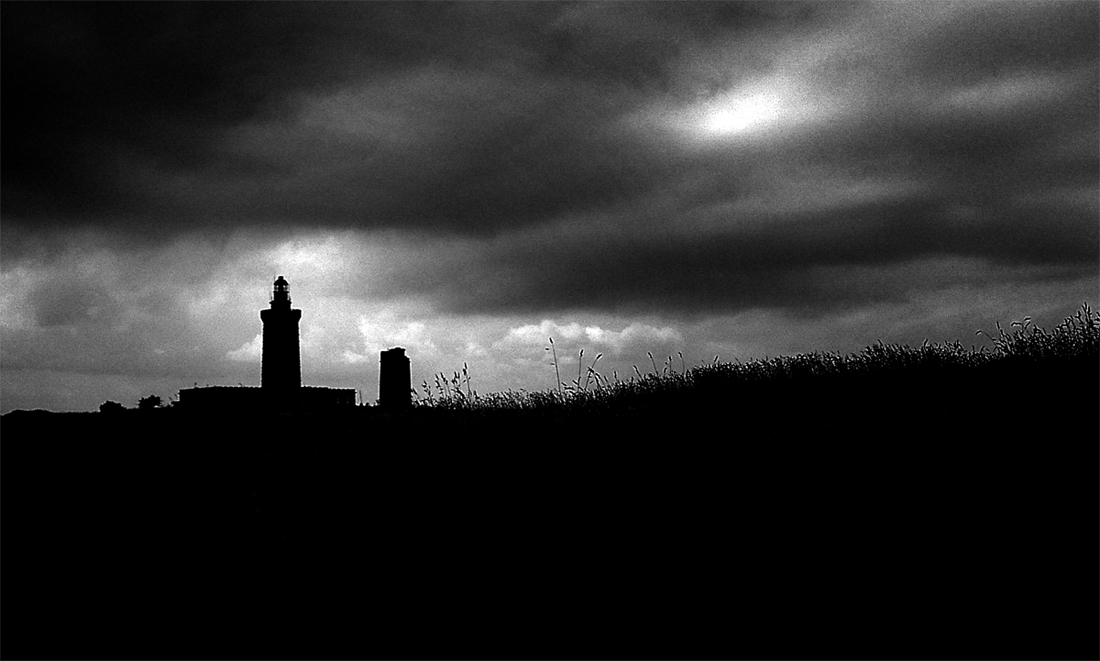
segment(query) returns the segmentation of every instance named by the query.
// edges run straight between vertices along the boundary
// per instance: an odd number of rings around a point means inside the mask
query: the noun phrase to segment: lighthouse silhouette
[[[288,282],[281,275],[275,280],[270,308],[259,311],[263,325],[263,338],[261,384],[263,390],[272,394],[294,394],[301,389],[301,367],[298,323],[301,317],[301,310],[291,308]]]
[[[212,386],[180,389],[178,402],[183,409],[200,413],[266,410],[286,414],[304,411],[334,411],[345,410],[356,406],[356,389],[302,385],[299,323],[302,313],[300,309],[292,309],[288,283],[283,276],[278,276],[274,283],[269,309],[262,309],[259,314],[263,324],[261,376],[261,387],[242,386],[238,387]]]

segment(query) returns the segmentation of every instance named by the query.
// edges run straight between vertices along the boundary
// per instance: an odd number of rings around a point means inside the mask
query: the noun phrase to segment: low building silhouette
[[[292,308],[288,282],[280,274],[274,283],[269,308],[259,311],[263,327],[263,340],[261,366],[261,386],[212,386],[181,389],[178,395],[178,406],[187,410],[219,411],[275,409],[293,412],[355,407],[357,394],[354,389],[302,386],[299,326],[302,310]]]
[[[322,409],[352,407],[356,404],[356,391],[352,389],[304,386],[292,391],[272,394],[261,387],[251,386],[208,386],[180,390],[177,406],[190,410],[216,410],[220,411],[247,410],[265,410],[276,408],[290,412],[311,411]]]

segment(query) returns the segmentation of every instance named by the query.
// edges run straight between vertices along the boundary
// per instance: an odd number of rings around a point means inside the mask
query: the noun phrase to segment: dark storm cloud
[[[140,164],[188,168],[211,167],[226,158],[216,147],[222,131],[241,122],[281,111],[281,102],[287,95],[305,90],[323,90],[435,57],[452,34],[454,6],[439,4],[329,3],[6,3],[3,10],[3,109],[4,213],[16,217],[70,214],[103,218],[120,212],[145,213],[158,202],[131,190],[121,163],[132,159]]]
[[[1003,209],[1017,226],[1006,229],[999,218],[975,217],[961,220],[943,201],[917,199],[787,215],[780,223],[770,218],[739,218],[720,232],[682,233],[671,231],[648,233],[644,221],[634,234],[613,229],[630,223],[594,219],[595,231],[572,231],[568,228],[501,241],[483,253],[465,249],[460,260],[440,260],[441,269],[396,270],[392,287],[429,292],[444,308],[461,312],[576,310],[640,313],[715,314],[753,308],[780,308],[808,314],[884,301],[898,301],[915,292],[957,284],[985,285],[993,275],[1035,281],[1080,279],[1095,273],[1100,234],[1093,212],[1065,209]],[[963,273],[954,270],[960,262],[983,267]]]
[[[569,208],[585,208],[639,193],[664,174],[665,166],[614,131],[614,121],[646,99],[640,95],[676,88],[667,66],[686,45],[730,31],[743,32],[776,20],[800,22],[813,15],[814,5],[708,4],[676,8],[670,5],[411,3],[96,3],[18,3],[4,6],[3,209],[7,222],[83,220],[101,224],[152,223],[165,232],[193,225],[281,220],[293,225],[426,226],[464,233],[541,220]],[[309,130],[296,121],[304,105],[340,100],[342,94],[361,116],[373,106],[401,122],[420,139],[414,147]],[[238,145],[241,131],[279,127],[262,145]]]
[[[454,310],[550,310],[585,309],[717,311],[764,307],[809,311],[903,299],[918,291],[955,284],[988,284],[988,278],[974,273],[953,283],[951,269],[937,274],[936,266],[976,259],[999,277],[1019,278],[1018,283],[1086,279],[1096,274],[1100,247],[1098,128],[1097,6],[1058,4],[976,6],[928,26],[905,26],[850,40],[865,59],[837,68],[827,58],[818,85],[853,89],[855,106],[804,131],[775,141],[742,144],[684,159],[660,174],[663,185],[674,179],[685,185],[656,192],[656,200],[668,210],[662,221],[644,202],[621,212],[609,232],[547,234],[540,239],[501,243],[456,278],[454,269],[437,280],[422,277],[420,283]],[[841,190],[884,181],[904,192],[836,205],[812,193],[827,193],[829,178]],[[729,201],[729,210],[707,212],[712,222],[692,223],[697,208]],[[762,210],[737,207],[738,200],[772,195]],[[783,196],[808,189],[807,199],[792,203]],[[888,268],[922,277],[890,278]],[[700,231],[678,231],[686,222]],[[826,186],[813,184],[826,171]]]
[[[930,260],[963,259],[1021,269],[1041,278],[1077,277],[1098,265],[1098,12],[1096,3],[974,3],[427,3],[5,4],[3,25],[3,216],[17,237],[35,233],[40,225],[80,223],[158,241],[186,230],[230,231],[242,225],[397,230],[423,236],[427,259],[387,280],[390,293],[424,293],[456,312],[578,308],[734,310],[750,307],[823,308],[905,296],[918,282],[892,279],[880,285],[852,275]],[[775,97],[785,125],[724,135],[707,127],[699,109],[752,85]],[[471,238],[460,256],[431,253],[436,236]],[[47,320],[72,312],[64,305],[54,314],[45,295],[38,312]]]
[[[660,173],[648,167],[649,157],[609,127],[607,117],[621,110],[623,102],[601,98],[588,89],[568,89],[554,81],[535,84],[513,73],[475,76],[442,68],[310,103],[304,140],[272,145],[262,137],[278,128],[261,126],[240,135],[237,147],[275,166],[270,175],[233,179],[218,203],[238,217],[277,218],[315,218],[334,226],[429,228],[451,233],[478,234],[512,225],[539,222],[575,207],[599,206],[643,193]],[[391,107],[395,98],[416,106],[395,118]],[[200,178],[201,185],[215,189],[216,173]]]

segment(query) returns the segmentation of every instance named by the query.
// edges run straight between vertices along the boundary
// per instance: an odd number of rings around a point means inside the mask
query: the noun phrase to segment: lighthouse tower
[[[298,323],[301,317],[301,310],[291,308],[288,282],[280,274],[274,283],[274,290],[269,309],[261,310],[260,315],[263,325],[262,366],[261,385],[264,390],[273,394],[294,392],[301,388],[301,367]]]

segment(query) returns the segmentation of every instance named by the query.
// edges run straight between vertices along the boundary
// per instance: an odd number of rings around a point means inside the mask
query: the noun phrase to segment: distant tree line
[[[165,407],[162,398],[157,395],[148,395],[150,396],[139,398],[137,406],[138,410],[148,411]],[[127,409],[120,403],[109,400],[99,406],[99,413],[112,414],[119,413]]]

